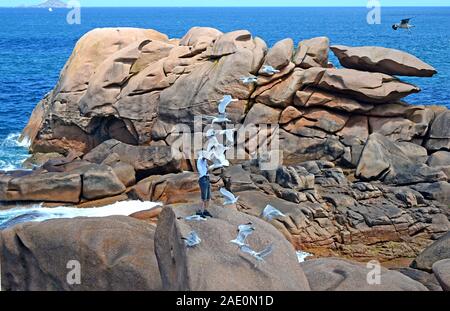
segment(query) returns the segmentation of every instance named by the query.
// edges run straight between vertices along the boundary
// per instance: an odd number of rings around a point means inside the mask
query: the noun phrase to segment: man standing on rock
[[[213,217],[208,211],[209,204],[211,197],[211,188],[209,176],[208,171],[208,160],[205,155],[204,151],[199,152],[199,157],[197,161],[197,170],[199,174],[199,185],[201,190],[202,210],[197,212],[197,214],[203,217]]]

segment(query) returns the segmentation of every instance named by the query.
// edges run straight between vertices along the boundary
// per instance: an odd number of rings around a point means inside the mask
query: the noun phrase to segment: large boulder
[[[422,183],[413,186],[414,189],[422,194],[426,199],[439,201],[445,205],[450,206],[450,183],[443,181],[436,181],[438,182]]]
[[[26,174],[17,176],[13,174],[0,175],[0,201],[35,201],[39,202],[44,201],[51,202],[74,203],[79,203],[82,186],[82,181],[79,174],[65,173],[37,173]]]
[[[390,75],[430,77],[438,72],[433,67],[414,56],[408,53],[394,49],[373,46],[355,47],[351,47],[340,45],[331,46],[331,49],[338,59],[342,66],[347,68],[359,70],[384,73]]]
[[[310,88],[301,91],[297,91],[295,95],[294,101],[294,105],[302,107],[321,107],[339,110],[352,113],[365,113],[375,107],[371,104],[359,102],[359,101],[336,94],[327,92],[318,89]]]
[[[298,47],[293,60],[296,66],[306,69],[313,67],[322,67],[326,68],[328,65],[329,43],[329,39],[326,37],[319,37],[301,41],[298,45]]]
[[[319,69],[314,67],[306,70],[316,73],[312,76],[315,80],[304,79],[304,83],[311,85],[329,92],[341,93],[360,101],[377,104],[390,102],[399,100],[404,97],[414,93],[418,93],[421,89],[411,84],[403,82],[394,77],[384,74],[367,72],[350,69]]]
[[[442,288],[439,283],[434,274],[426,272],[421,270],[415,269],[408,267],[404,268],[402,268],[392,269],[402,273],[412,279],[419,282],[429,289],[431,291],[442,291]]]
[[[380,266],[380,283],[369,284],[368,280],[373,267],[364,264],[353,262],[347,260],[335,258],[321,258],[304,261],[301,265],[304,270],[313,291],[427,291],[426,287],[420,283],[408,277],[397,271],[389,270]]]
[[[263,66],[266,65],[271,66],[276,69],[281,69],[285,67],[290,64],[292,57],[294,48],[294,44],[292,39],[288,38],[277,42],[268,52],[265,58]],[[262,68],[259,73],[263,73]]]
[[[370,180],[378,179],[390,184],[395,184],[399,185],[406,184],[411,184],[423,182],[433,182],[441,180],[446,180],[446,175],[437,169],[429,167],[421,163],[413,162],[409,156],[399,147],[393,141],[378,133],[373,133],[370,136],[362,152],[356,171],[356,176],[361,179]]]
[[[450,291],[450,259],[445,259],[434,263],[432,267],[432,269],[437,279],[442,287],[444,291]]]
[[[82,291],[101,290],[99,291],[161,290],[161,281],[153,245],[153,241],[155,229],[152,225],[129,217],[118,216],[103,218],[84,218],[51,220],[39,223],[25,223],[0,232],[1,274],[2,289],[17,291]],[[80,267],[81,284],[71,284],[66,280],[72,280],[77,267]]]
[[[198,206],[177,205],[164,207],[160,216],[155,238],[155,248],[164,288],[168,290],[214,290],[218,291],[243,290],[263,290],[267,291],[282,290],[309,290],[309,286],[296,258],[295,251],[291,244],[272,226],[257,218],[226,208],[215,206],[211,207],[210,211],[214,218],[198,222],[187,222],[181,218],[193,214],[197,210]],[[266,257],[265,261],[257,263],[254,258],[240,251],[238,247],[229,242],[237,236],[237,226],[251,221],[256,229],[255,233],[248,237],[249,246],[257,251],[273,243],[273,252]],[[200,244],[191,248],[186,246],[182,238],[187,236],[191,231],[195,231],[199,236],[201,240]]]
[[[421,253],[417,256],[413,262],[412,261],[411,267],[431,272],[433,264],[438,261],[445,259],[450,259],[450,232],[448,232],[428,247]]]
[[[167,36],[154,30],[148,29],[126,28],[99,28],[86,33],[77,43],[69,59],[61,72],[59,81],[53,90],[40,103],[34,111],[23,134],[31,139],[33,151],[50,152],[54,151],[61,153],[74,149],[84,152],[88,151],[102,140],[101,136],[99,131],[94,131],[98,126],[102,126],[102,120],[93,121],[91,117],[81,115],[79,101],[86,93],[89,87],[93,88],[97,87],[92,80],[95,73],[100,71],[100,66],[109,58],[137,42],[148,42],[153,41],[168,42]],[[97,125],[92,127],[92,121]],[[115,74],[113,69],[111,75]]]
[[[426,142],[425,147],[429,150],[434,151],[441,150],[445,150],[450,151],[450,110],[445,110],[445,111],[438,113],[431,125],[430,131],[429,133],[429,137]]]

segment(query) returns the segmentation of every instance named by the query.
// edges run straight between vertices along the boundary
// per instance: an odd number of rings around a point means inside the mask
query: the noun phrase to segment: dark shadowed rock
[[[394,271],[381,267],[380,284],[369,284],[368,279],[373,266],[368,267],[364,264],[353,262],[347,260],[335,258],[322,258],[316,259],[308,260],[301,264],[304,270],[311,287],[312,291],[427,291],[426,287],[420,283],[408,277],[397,271]]]
[[[2,261],[2,288],[6,290],[21,291],[26,290],[57,291],[110,290],[114,291],[147,290],[161,290],[161,281],[153,246],[154,226],[129,217],[115,216],[104,218],[94,218],[60,219],[47,221],[40,223],[25,223],[0,232],[0,250]],[[73,271],[74,266],[68,265],[75,260],[79,262],[81,269],[81,284],[70,285],[67,281],[68,272]]]
[[[412,268],[428,271],[430,272],[434,263],[441,260],[450,258],[450,232],[448,232],[428,247],[421,253],[416,258],[411,265]]]
[[[413,162],[407,154],[392,141],[379,133],[372,133],[369,137],[363,151],[356,170],[356,177],[369,180],[379,179],[392,184],[409,184],[423,182],[432,182],[440,180],[446,180],[446,175],[439,170],[427,166],[419,163]]]
[[[422,183],[413,186],[414,189],[422,194],[426,198],[432,200],[436,200],[443,203],[443,204],[450,205],[450,183],[443,181],[438,181],[440,182]]]
[[[180,170],[181,154],[174,154],[172,148],[169,146],[139,146],[129,145],[113,139],[104,142],[92,150],[82,158],[84,160],[100,164],[109,156],[113,153],[116,153],[119,157],[120,161],[132,165],[138,173],[150,174],[152,172],[176,172]]]
[[[175,206],[165,206],[161,214],[155,236],[155,248],[161,273],[164,289],[173,290],[269,290],[309,290],[309,286],[296,258],[294,249],[284,237],[272,226],[257,218],[226,208],[213,206],[210,211],[215,217],[201,222],[189,222],[177,218],[192,215],[199,206],[173,205]],[[248,242],[253,249],[261,250],[273,242],[273,252],[267,256],[264,262],[256,263],[254,258],[240,251],[238,247],[229,241],[236,238],[238,225],[248,223],[250,220],[256,228],[256,233],[248,237]],[[186,236],[193,230],[200,236],[201,243],[191,248],[185,246],[184,242],[181,238]]]
[[[402,51],[388,48],[371,46],[361,47],[351,47],[339,45],[331,46],[331,49],[344,67],[364,71],[378,72],[393,75],[407,76],[430,77],[438,72],[433,67],[410,54]]]
[[[431,291],[442,291],[442,288],[434,275],[430,273],[424,271],[411,268],[408,267],[406,268],[393,269],[400,272],[412,279],[422,284],[426,287]]]
[[[83,197],[90,200],[103,198],[105,197],[109,197],[123,193],[126,189],[125,185],[121,181],[114,172],[114,170],[108,166],[100,165],[100,166],[91,168],[83,172],[82,176],[83,186],[82,193]]]
[[[450,151],[450,111],[446,110],[445,111],[438,113],[431,125],[428,141],[427,139],[425,146],[428,150],[434,151],[441,150],[445,150]]]

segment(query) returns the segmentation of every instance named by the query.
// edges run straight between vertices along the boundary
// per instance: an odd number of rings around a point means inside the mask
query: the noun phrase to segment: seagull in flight
[[[189,247],[193,247],[201,243],[201,240],[197,233],[195,231],[191,231],[188,235],[187,237],[183,237],[180,239],[184,240],[186,246]]]
[[[248,253],[259,261],[264,261],[264,257],[265,257],[272,253],[273,249],[273,245],[271,243],[270,245],[266,247],[266,248],[259,252],[257,252],[252,249],[247,245],[244,245],[240,246],[240,250],[245,253]]]
[[[228,105],[233,102],[237,102],[239,100],[237,99],[233,99],[231,95],[224,95],[222,99],[219,102],[218,108],[219,114],[225,114],[225,111]]]
[[[281,71],[276,69],[271,66],[267,65],[265,65],[264,67],[263,65],[262,72],[269,75],[275,75],[273,74],[278,73]]]
[[[214,156],[212,160],[213,164],[208,167],[208,170],[214,170],[219,168],[228,167],[230,164],[228,160],[223,158],[222,159],[218,159],[218,158]]]
[[[394,30],[401,29],[407,29],[409,32],[411,28],[415,27],[416,26],[412,25],[409,23],[412,18],[406,18],[408,19],[404,19],[398,24],[391,25]]]
[[[201,116],[206,119],[212,120],[211,124],[220,123],[224,123],[231,122],[231,120],[227,118],[226,114],[220,114],[217,116]]]
[[[213,129],[209,129],[206,133],[205,136],[209,138],[215,137],[217,135],[225,135],[226,138],[228,142],[233,143],[234,143],[234,132],[237,130],[235,129],[217,130]]]
[[[236,204],[236,203],[238,200],[239,196],[234,196],[234,194],[229,191],[228,190],[224,188],[220,188],[220,192],[225,198],[226,199],[223,204],[224,205]]]
[[[248,236],[254,232],[255,230],[252,223],[250,221],[249,223],[241,225],[238,226],[238,233],[237,237],[233,240],[230,241],[230,242],[239,246],[240,247],[245,245],[249,246],[245,242]]]
[[[285,217],[285,214],[284,214],[280,211],[271,205],[269,204],[267,204],[262,213],[262,217],[268,221],[270,221],[274,218],[279,217]]]
[[[241,80],[243,84],[252,84],[257,82],[257,77],[253,76],[249,76],[247,77],[241,77],[240,80]]]

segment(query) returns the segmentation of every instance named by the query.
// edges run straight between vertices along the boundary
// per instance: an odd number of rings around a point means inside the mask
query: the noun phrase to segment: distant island
[[[39,4],[27,6],[23,6],[21,7],[36,8],[67,8],[67,4],[65,2],[58,0],[48,0],[44,2]]]

